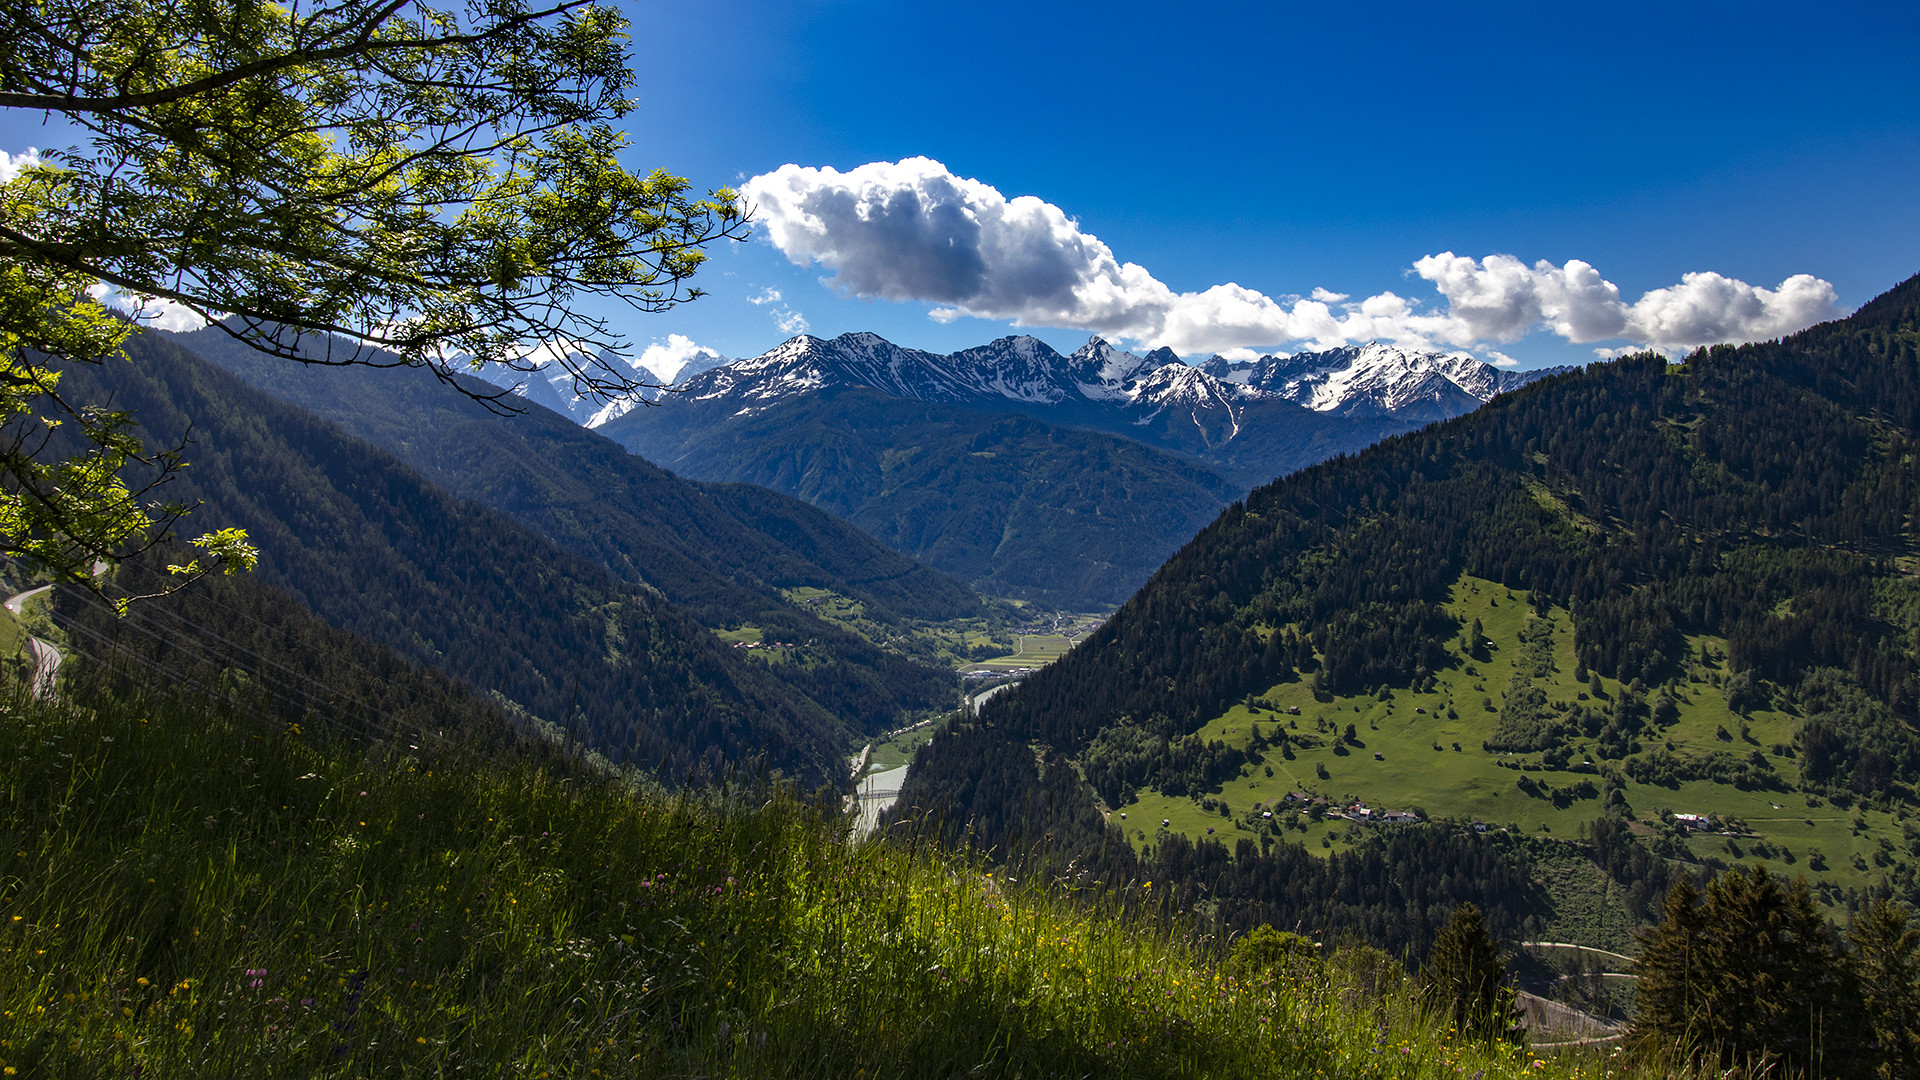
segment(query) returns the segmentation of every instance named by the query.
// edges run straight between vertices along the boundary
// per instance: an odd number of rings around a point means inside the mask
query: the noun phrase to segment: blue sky
[[[1770,290],[1799,273],[1831,283],[1834,306],[1847,311],[1920,269],[1920,5],[1708,4],[1061,4],[628,4],[646,90],[632,121],[637,163],[666,165],[704,184],[739,184],[788,164],[839,170],[924,156],[1009,197],[1036,196],[1177,293],[1233,283],[1277,299],[1330,290],[1357,300],[1389,291],[1444,313],[1447,301],[1410,268],[1426,255],[1511,255],[1527,265],[1581,260],[1618,288],[1623,304],[1706,271]],[[846,298],[825,283],[836,271],[812,260],[798,267],[766,240],[715,255],[704,282],[711,297],[633,329],[643,341],[677,332],[732,356],[761,351],[780,340],[779,312],[798,313],[818,335],[870,328],[904,344],[949,350],[1013,331],[1007,318],[929,319],[939,302]],[[1483,346],[1527,365],[1592,359],[1594,348],[1632,344],[1630,337],[1581,342],[1540,330]],[[1034,327],[1056,346],[1078,345],[1087,329]],[[772,287],[780,304],[747,303]]]
[[[821,336],[870,329],[906,345],[947,351],[1022,331],[1071,349],[1096,330],[1140,347],[1166,343],[1185,355],[1292,350],[1370,334],[1444,346],[1523,366],[1592,360],[1595,350],[1650,342],[1678,350],[1707,336],[1767,336],[1854,307],[1920,269],[1920,4],[974,4],[626,0],[642,93],[629,121],[634,168],[669,167],[703,186],[746,185],[763,203],[757,239],[718,251],[699,278],[708,298],[628,325],[637,347],[678,335],[733,357],[763,352],[802,326]],[[0,116],[0,149],[47,144],[46,133]]]

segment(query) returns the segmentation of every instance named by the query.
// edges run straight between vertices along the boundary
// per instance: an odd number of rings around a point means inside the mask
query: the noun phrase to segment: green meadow
[[[979,617],[944,621],[877,619],[869,615],[863,602],[830,590],[805,585],[784,590],[784,596],[822,619],[858,635],[876,645],[935,663],[960,667],[981,656],[994,656],[1014,649],[1014,640],[1004,627],[1011,606],[1006,602],[989,603],[986,614]]]
[[[1661,784],[1635,781],[1619,761],[1606,762],[1592,738],[1572,738],[1567,761],[1557,767],[1538,754],[1484,750],[1525,649],[1524,630],[1551,651],[1551,673],[1534,681],[1550,701],[1606,707],[1623,688],[1613,680],[1599,679],[1600,695],[1576,676],[1572,617],[1561,607],[1537,617],[1527,592],[1464,576],[1453,588],[1448,608],[1467,627],[1478,619],[1491,646],[1477,658],[1462,651],[1424,693],[1396,688],[1382,694],[1318,701],[1304,678],[1277,685],[1211,719],[1200,731],[1201,737],[1249,746],[1256,724],[1270,740],[1278,727],[1297,737],[1290,760],[1276,747],[1214,792],[1173,798],[1148,790],[1124,808],[1126,833],[1138,846],[1150,843],[1164,818],[1172,831],[1226,841],[1260,835],[1269,809],[1281,823],[1279,835],[1319,851],[1340,850],[1366,829],[1399,827],[1311,817],[1276,805],[1290,791],[1325,796],[1335,808],[1361,801],[1376,811],[1400,810],[1573,840],[1582,824],[1602,815],[1609,774],[1616,780],[1640,835],[1664,839],[1664,851],[1694,860],[1761,862],[1790,878],[1804,873],[1817,887],[1863,889],[1920,850],[1920,819],[1909,806],[1871,810],[1856,802],[1844,807],[1798,791],[1799,763],[1793,746],[1800,718],[1773,705],[1742,717],[1727,706],[1724,640],[1690,638],[1691,661],[1682,677],[1646,693],[1668,692],[1677,707],[1677,719],[1643,732],[1636,758],[1652,754],[1762,756],[1781,782],[1777,789],[1750,789],[1698,779]],[[1717,833],[1689,833],[1661,819],[1668,814],[1716,815],[1737,827]],[[1203,796],[1225,804],[1226,811],[1201,809]],[[1525,777],[1540,795],[1520,786]]]
[[[937,728],[937,722],[929,720],[906,728],[890,732],[872,742],[868,768],[873,770],[892,769],[908,764],[919,747],[932,738]]]

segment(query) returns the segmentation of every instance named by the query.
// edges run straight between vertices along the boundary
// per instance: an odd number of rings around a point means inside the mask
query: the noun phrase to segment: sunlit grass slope
[[[1467,1077],[1600,1074],[1597,1058],[1546,1059],[1454,1041],[1416,1019],[1397,975],[1367,991],[1311,963],[1296,980],[1236,982],[1215,972],[1154,905],[1145,882],[1091,906],[997,879],[910,845],[851,845],[803,803],[775,792],[670,795],[519,764],[488,764],[401,743],[388,750],[256,727],[160,702],[44,707],[13,696],[0,709],[5,845],[0,894],[0,1063],[7,1076],[279,1077],[350,1076],[1354,1076]]]
[[[1202,727],[1199,736],[1246,747],[1255,723],[1271,738],[1279,727],[1308,738],[1285,756],[1273,750],[1216,791],[1172,798],[1150,789],[1122,808],[1127,834],[1137,844],[1151,843],[1164,818],[1172,831],[1226,841],[1264,832],[1268,807],[1275,813],[1277,835],[1320,851],[1343,850],[1363,835],[1363,827],[1342,819],[1315,820],[1274,804],[1292,791],[1324,795],[1336,806],[1360,800],[1377,810],[1418,810],[1428,816],[1473,819],[1531,834],[1576,838],[1582,824],[1602,815],[1608,783],[1618,786],[1640,833],[1668,835],[1664,851],[1691,859],[1757,862],[1788,879],[1804,873],[1818,887],[1864,889],[1919,851],[1920,816],[1904,804],[1840,806],[1800,791],[1796,736],[1802,719],[1776,701],[1742,716],[1729,709],[1722,684],[1730,677],[1723,638],[1688,638],[1691,659],[1676,679],[1647,693],[1669,692],[1678,715],[1642,735],[1630,760],[1659,752],[1686,757],[1760,755],[1780,782],[1774,787],[1743,787],[1701,779],[1649,781],[1636,780],[1630,761],[1608,761],[1591,737],[1574,737],[1558,765],[1541,754],[1484,749],[1527,646],[1522,636],[1550,626],[1551,672],[1534,682],[1550,701],[1607,708],[1623,688],[1613,679],[1577,679],[1573,618],[1561,607],[1536,616],[1528,593],[1465,575],[1455,585],[1446,609],[1466,627],[1478,621],[1492,647],[1473,657],[1459,641],[1455,664],[1436,673],[1431,689],[1316,700],[1306,677],[1277,685],[1255,699],[1254,710],[1238,703]],[[1744,826],[1737,834],[1691,834],[1661,821],[1663,812],[1733,818]],[[1350,723],[1355,741],[1343,740]]]

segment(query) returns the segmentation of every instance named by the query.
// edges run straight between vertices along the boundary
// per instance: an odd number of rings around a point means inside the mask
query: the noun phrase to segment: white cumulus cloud
[[[1680,285],[1649,291],[1630,310],[1628,337],[1663,346],[1692,346],[1731,341],[1759,340],[1790,334],[1834,315],[1837,297],[1830,283],[1806,274],[1792,275],[1773,291],[1710,272],[1685,273]]]
[[[1029,195],[1009,200],[984,182],[956,177],[939,163],[923,157],[896,162],[874,162],[847,172],[789,164],[748,181],[740,190],[772,243],[799,266],[814,261],[835,271],[834,284],[848,294],[865,298],[930,301],[944,306],[942,314],[1016,320],[1024,325],[1053,325],[1118,331],[1149,325],[1173,294],[1139,265],[1119,263],[1105,244],[1084,232],[1057,207]]]
[[[671,384],[676,375],[691,362],[704,358],[708,360],[720,360],[720,355],[712,349],[697,344],[685,335],[669,334],[665,343],[655,342],[649,345],[634,363],[663,384]]]
[[[1530,267],[1510,255],[1491,255],[1480,261],[1446,252],[1416,261],[1414,272],[1432,283],[1447,301],[1451,325],[1441,338],[1457,345],[1512,342],[1541,327],[1574,343],[1621,339],[1672,352],[1712,343],[1756,341],[1792,333],[1836,314],[1837,297],[1831,284],[1807,274],[1793,275],[1773,291],[1710,272],[1686,273],[1679,285],[1649,291],[1631,305],[1622,300],[1619,289],[1586,263],[1576,259],[1558,267],[1543,260]]]
[[[17,155],[4,151],[0,151],[0,184],[9,183],[17,177],[23,169],[40,165],[41,161],[36,148],[29,147],[25,152]]]
[[[208,326],[208,320],[195,311],[176,301],[128,292],[97,281],[88,291],[88,295],[98,303],[127,313],[133,321],[143,326],[174,332],[190,332]]]
[[[1575,258],[1560,265],[1494,253],[1479,260],[1446,252],[1417,259],[1411,271],[1434,287],[1438,302],[1426,304],[1387,291],[1355,301],[1346,293],[1316,287],[1308,298],[1276,298],[1233,282],[1194,292],[1177,292],[1136,264],[1122,261],[1060,208],[1030,195],[1010,198],[979,180],[958,177],[937,161],[919,157],[864,165],[846,172],[790,164],[746,181],[741,190],[770,242],[798,266],[814,263],[833,270],[832,285],[852,297],[935,303],[931,317],[943,321],[970,316],[1034,326],[1082,329],[1188,355],[1211,352],[1230,354],[1300,343],[1319,349],[1368,340],[1489,350],[1543,330],[1573,342],[1623,340],[1672,352],[1708,343],[1754,341],[1783,335],[1837,314],[1833,286],[1809,275],[1795,275],[1771,291],[1709,272],[1684,274],[1681,284],[1652,291],[1631,303],[1591,265]]]

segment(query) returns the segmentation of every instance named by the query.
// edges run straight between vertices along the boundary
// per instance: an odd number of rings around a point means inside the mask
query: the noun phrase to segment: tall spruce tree
[[[1684,877],[1668,894],[1662,923],[1641,935],[1634,1031],[1639,1039],[1676,1049],[1697,1061],[1722,1067],[1764,1068],[1776,1063],[1790,1071],[1842,1076],[1857,1067],[1859,1055],[1851,1037],[1850,989],[1834,934],[1818,912],[1804,879],[1787,885],[1758,864],[1750,869],[1734,868],[1717,878],[1702,897]]]
[[[1909,1080],[1920,1077],[1920,927],[1915,927],[1904,908],[1883,898],[1875,901],[1854,922],[1848,934],[1849,965],[1861,995],[1861,1021],[1865,1037],[1861,1049],[1871,1056],[1872,1073],[1880,1080]]]
[[[1420,978],[1429,1008],[1450,1018],[1456,1030],[1475,1039],[1520,1041],[1524,1039],[1514,990],[1506,984],[1506,969],[1497,944],[1488,931],[1481,911],[1471,902],[1457,907],[1437,935]]]

